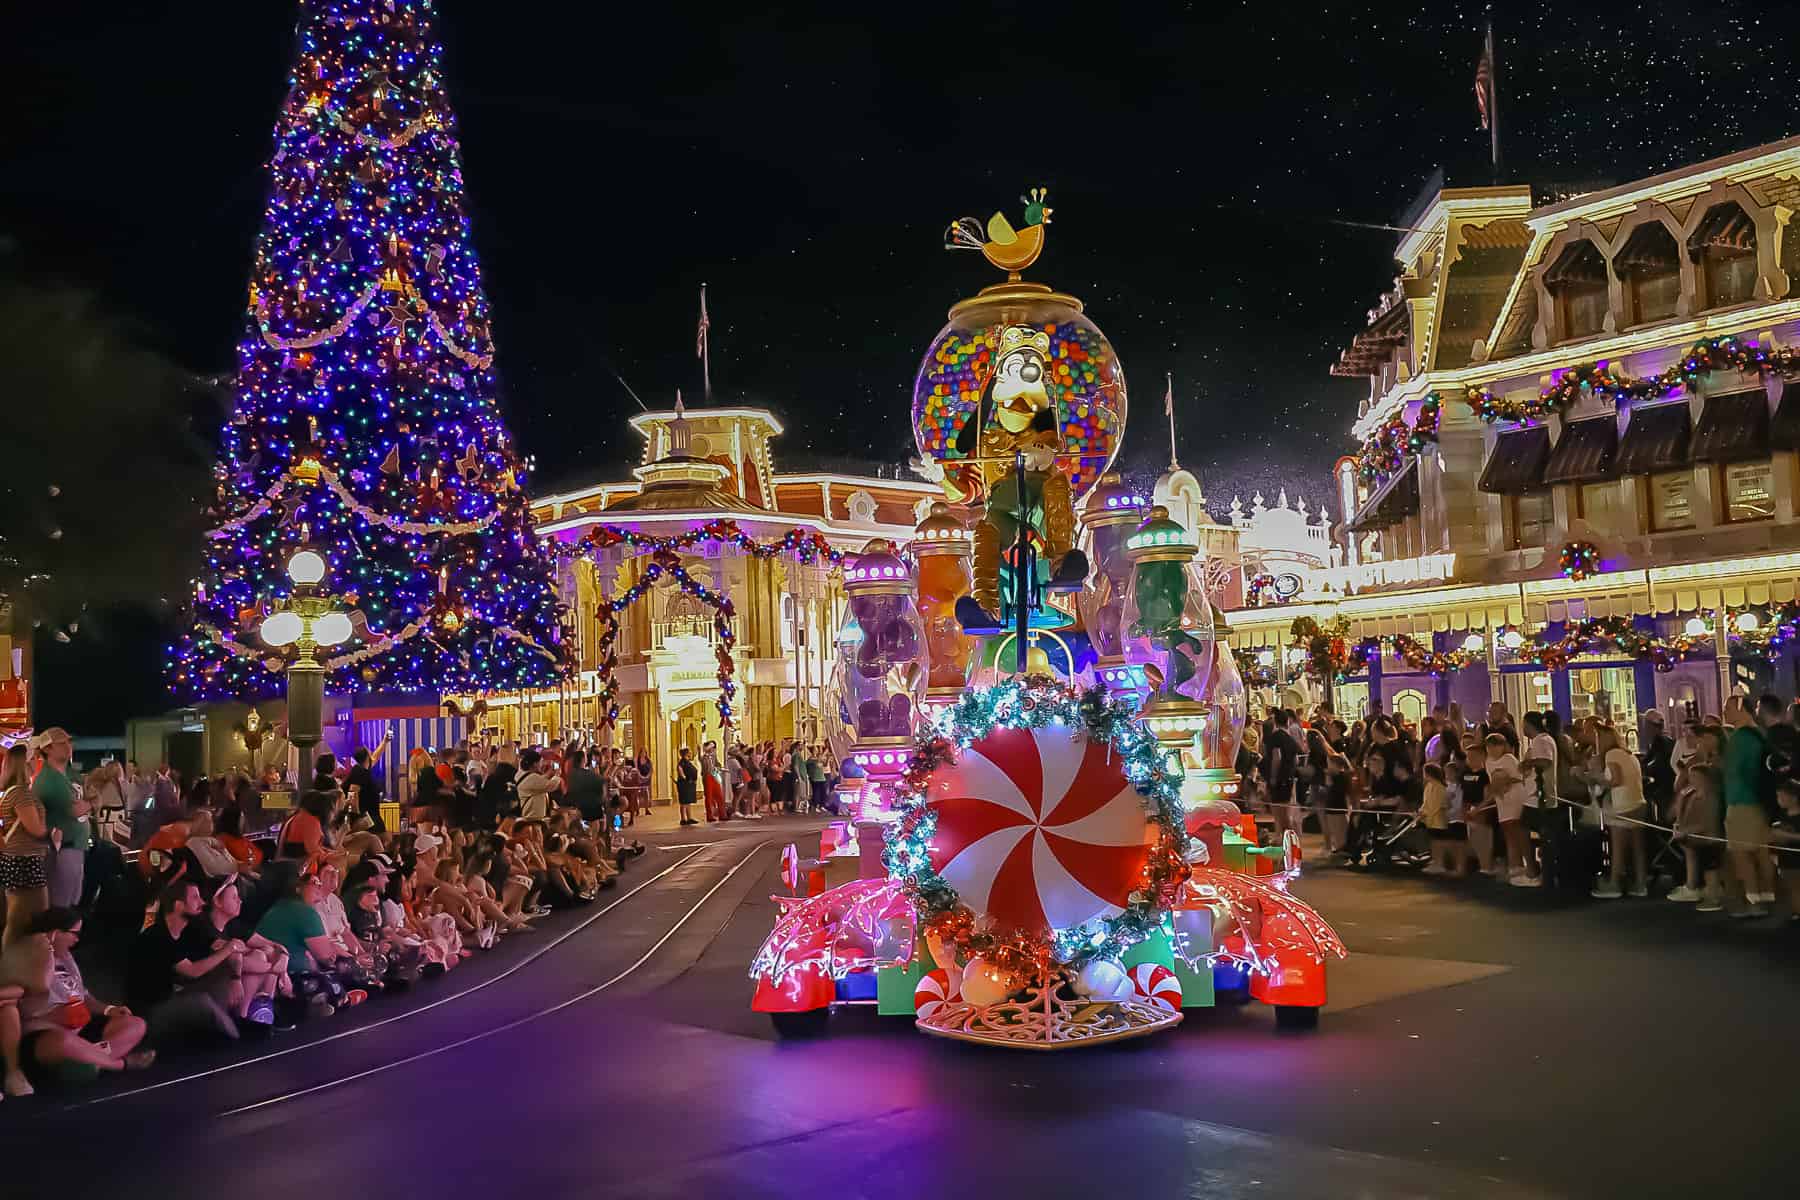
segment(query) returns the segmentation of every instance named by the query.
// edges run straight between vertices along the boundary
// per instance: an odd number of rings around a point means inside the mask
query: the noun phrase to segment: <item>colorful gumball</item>
[[[1132,968],[1129,974],[1137,999],[1146,1001],[1171,1011],[1180,1011],[1183,992],[1179,979],[1168,967],[1155,963],[1145,963]]]
[[[943,968],[933,970],[922,976],[915,988],[914,998],[916,1016],[921,1019],[928,1018],[944,1003],[960,999],[950,993],[948,974]]]

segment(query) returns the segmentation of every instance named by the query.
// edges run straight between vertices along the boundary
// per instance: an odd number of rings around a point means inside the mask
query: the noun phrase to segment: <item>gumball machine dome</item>
[[[1059,467],[1069,476],[1075,498],[1083,496],[1114,461],[1123,437],[1127,413],[1125,380],[1118,358],[1102,331],[1084,315],[1080,300],[1040,284],[1009,279],[951,307],[948,322],[929,345],[915,379],[912,412],[915,441],[922,458],[951,468],[955,460],[979,457],[981,435],[997,420],[993,395],[995,377],[1021,379],[1032,403],[1049,404],[1059,436]],[[984,464],[982,469],[991,475],[1003,464]]]
[[[1140,524],[1151,499],[1122,481],[1118,473],[1106,472],[1088,495],[1081,511],[1083,543],[1090,567],[1088,585],[1076,600],[1091,645],[1097,657],[1094,676],[1114,696],[1137,693],[1144,687],[1143,671],[1126,660],[1122,620],[1124,600],[1133,569],[1125,545]]]
[[[883,787],[902,773],[927,677],[927,654],[924,629],[915,599],[913,571],[886,539],[874,539],[845,571],[844,582],[850,614],[860,633],[844,675],[844,698],[854,734],[850,757],[866,773],[878,804]]]

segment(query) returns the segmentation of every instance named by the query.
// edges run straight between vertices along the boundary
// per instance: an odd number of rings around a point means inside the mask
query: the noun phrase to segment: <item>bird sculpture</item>
[[[1023,214],[1024,228],[1016,229],[1003,213],[997,211],[983,224],[978,218],[966,217],[953,222],[945,231],[945,248],[979,250],[992,265],[1009,272],[1009,276],[1016,279],[1019,272],[1036,261],[1043,248],[1046,230],[1053,210],[1046,204],[1047,190],[1041,187],[1032,189],[1020,199],[1025,206]]]

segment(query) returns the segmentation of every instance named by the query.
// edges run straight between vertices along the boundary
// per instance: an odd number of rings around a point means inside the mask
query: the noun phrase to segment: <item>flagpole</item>
[[[699,343],[700,355],[703,366],[703,399],[706,405],[710,407],[712,400],[712,393],[710,379],[709,321],[706,304],[706,284],[702,283],[700,291],[700,312]]]
[[[1490,77],[1489,90],[1491,158],[1494,182],[1497,187],[1501,181],[1498,108],[1498,69],[1494,43],[1493,23],[1490,15],[1487,22],[1486,35]]]
[[[1176,436],[1174,414],[1171,371],[1166,373],[1165,410],[1168,419],[1171,449],[1170,471],[1179,470],[1176,448]]]

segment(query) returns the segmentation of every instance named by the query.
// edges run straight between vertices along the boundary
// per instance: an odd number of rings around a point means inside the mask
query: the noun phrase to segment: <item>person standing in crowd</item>
[[[1261,770],[1268,787],[1267,799],[1278,833],[1298,826],[1298,816],[1294,809],[1294,789],[1300,764],[1301,747],[1287,729],[1288,713],[1277,708],[1272,714],[1263,738],[1263,755]]]
[[[835,814],[835,799],[830,793],[825,765],[826,747],[822,745],[815,745],[810,748],[807,759],[808,785],[814,807],[830,809]]]
[[[58,907],[73,907],[79,904],[83,889],[86,856],[91,843],[87,804],[81,794],[80,786],[71,773],[72,742],[67,732],[59,727],[52,727],[34,739],[42,763],[32,787],[42,805],[51,831],[54,849],[48,859],[48,888],[50,905]]]
[[[648,815],[652,806],[651,791],[654,779],[652,759],[646,750],[641,749],[636,756],[635,765],[638,783],[635,795],[636,805],[635,811],[641,811]]]
[[[371,822],[372,829],[377,833],[386,832],[380,811],[380,806],[383,799],[383,789],[373,769],[373,756],[367,747],[358,747],[353,753],[353,765],[346,777],[345,784],[348,794],[354,796],[360,812]]]
[[[601,774],[588,765],[588,752],[580,748],[566,751],[568,769],[565,778],[566,793],[564,799],[566,804],[575,808],[585,821],[594,822],[603,820],[605,812],[605,790]]]
[[[49,862],[54,851],[53,836],[45,807],[30,783],[27,746],[22,742],[9,747],[0,766],[0,846],[0,885],[5,891],[5,922],[0,948],[24,936],[31,919],[49,907]]]
[[[1768,739],[1761,725],[1783,713],[1779,698],[1767,694],[1758,701],[1754,713],[1745,707],[1742,697],[1733,696],[1725,706],[1724,720],[1733,729],[1726,744],[1724,775],[1725,829],[1733,873],[1744,889],[1746,905],[1733,916],[1753,917],[1766,915],[1774,901],[1774,871],[1769,851],[1770,831],[1765,798],[1772,788],[1768,764]]]
[[[699,770],[693,759],[692,747],[684,746],[680,748],[674,783],[680,815],[679,824],[686,827],[700,823],[692,817],[692,807],[697,801]]]
[[[724,790],[721,769],[717,753],[717,743],[709,740],[703,744],[699,769],[703,793],[705,817],[708,822],[723,821],[725,817]]]
[[[477,823],[483,829],[495,829],[502,818],[513,815],[517,808],[516,785],[518,768],[509,749],[502,748],[491,762],[478,794],[476,807]]]
[[[1660,710],[1651,709],[1643,715],[1640,736],[1640,757],[1646,799],[1657,820],[1666,822],[1672,815],[1675,785],[1675,741],[1667,734],[1665,718]]]
[[[1590,895],[1599,899],[1619,899],[1628,885],[1632,896],[1641,898],[1648,895],[1643,819],[1647,814],[1641,766],[1636,757],[1625,748],[1614,727],[1603,725],[1597,729],[1596,744],[1602,759],[1608,791],[1606,810],[1610,833],[1611,865],[1610,875],[1595,886]],[[1634,880],[1627,885],[1628,875]]]
[[[1527,785],[1525,770],[1505,733],[1498,730],[1487,734],[1486,741],[1489,794],[1493,800],[1505,854],[1508,883],[1522,888],[1540,886],[1542,881],[1528,872],[1526,863],[1530,852],[1529,836],[1524,825]]]
[[[1543,713],[1533,711],[1525,714],[1521,721],[1521,764],[1524,777],[1524,808],[1520,850],[1528,878],[1542,883],[1545,877],[1554,875],[1557,841],[1553,827],[1557,814],[1557,777],[1560,755],[1556,739],[1550,734]],[[1533,852],[1532,836],[1535,832],[1538,839],[1537,852]]]
[[[1718,911],[1723,907],[1720,870],[1723,821],[1722,741],[1718,729],[1689,724],[1675,753],[1678,765],[1675,806],[1672,821],[1685,860],[1686,880],[1667,895],[1670,901],[1696,903],[1698,911]]]

